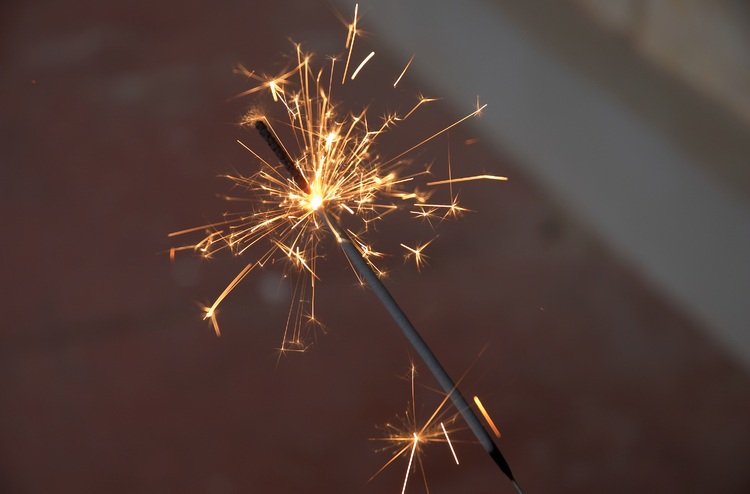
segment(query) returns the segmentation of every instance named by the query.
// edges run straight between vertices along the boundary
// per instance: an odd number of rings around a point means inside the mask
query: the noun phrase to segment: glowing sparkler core
[[[309,203],[309,207],[313,210],[317,210],[323,203],[323,199],[320,194],[316,193],[312,194],[311,195],[310,201]]]

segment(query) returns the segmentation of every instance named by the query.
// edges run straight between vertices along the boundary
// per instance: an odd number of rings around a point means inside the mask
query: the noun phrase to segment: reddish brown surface
[[[191,7],[189,2],[48,2],[7,3],[2,8],[1,128],[4,312],[0,345],[0,491],[12,493],[83,493],[398,492],[406,464],[402,461],[368,484],[367,480],[388,457],[373,452],[376,427],[406,409],[410,387],[395,377],[408,369],[410,349],[369,292],[356,287],[346,262],[331,243],[322,267],[318,305],[329,330],[308,354],[277,360],[275,353],[287,311],[287,300],[265,301],[261,291],[279,274],[272,268],[254,275],[222,307],[223,338],[215,338],[192,301],[209,301],[233,277],[241,263],[223,258],[204,263],[185,255],[170,265],[166,233],[218,217],[226,206],[213,196],[228,186],[215,176],[233,169],[252,170],[257,164],[234,140],[258,141],[234,126],[246,103],[224,101],[247,86],[230,72],[235,62],[274,72],[291,36],[327,51],[339,51],[345,33],[328,6],[312,2],[229,2]],[[527,493],[750,492],[750,385],[698,329],[525,178],[523,168],[491,154],[481,145],[462,146],[469,129],[451,134],[453,160],[471,171],[510,174],[510,183],[464,186],[464,204],[478,211],[459,223],[445,224],[430,250],[431,266],[421,274],[391,258],[393,292],[453,375],[459,376],[487,346],[463,383],[467,395],[479,394],[504,433],[499,443]],[[460,444],[458,468],[440,444],[428,449],[424,461],[432,492],[513,492],[478,445]],[[380,67],[389,78],[402,65],[379,53]],[[417,398],[423,418],[436,397],[422,389]],[[423,156],[444,165],[444,140]],[[395,148],[422,135],[412,129],[390,141]],[[395,222],[386,240],[398,239],[398,230],[417,226]],[[436,106],[430,123],[452,120]],[[421,382],[434,386],[424,370]]]

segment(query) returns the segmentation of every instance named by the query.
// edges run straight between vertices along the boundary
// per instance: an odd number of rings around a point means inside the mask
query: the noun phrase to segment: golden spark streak
[[[341,83],[342,85],[345,83],[349,65],[354,46],[357,29],[356,27],[358,18],[358,4],[355,4],[355,9],[353,21],[349,26],[345,48],[348,49],[348,52],[346,60]]]
[[[389,129],[436,99],[419,95],[416,104],[402,112],[386,114],[376,126],[368,122],[368,107],[349,112],[335,100],[334,93],[347,81],[359,30],[359,12],[355,5],[354,18],[347,24],[346,63],[339,63],[337,57],[328,57],[323,65],[318,65],[313,55],[304,52],[301,44],[294,44],[296,64],[271,77],[240,67],[236,70],[251,81],[253,86],[239,95],[264,95],[280,115],[261,113],[262,102],[247,114],[241,124],[256,127],[262,121],[264,138],[271,147],[260,150],[240,142],[256,161],[257,169],[249,174],[225,175],[239,192],[223,198],[230,204],[248,206],[245,211],[229,212],[219,221],[170,233],[170,237],[203,233],[203,239],[189,245],[172,247],[169,252],[171,260],[181,251],[191,249],[206,259],[225,249],[235,256],[252,255],[251,259],[203,313],[219,335],[216,310],[230,293],[256,267],[283,262],[284,275],[295,274],[297,281],[293,286],[292,303],[279,352],[305,349],[306,330],[321,326],[315,314],[316,262],[322,257],[321,240],[333,230],[326,222],[329,215],[344,226],[359,251],[380,278],[387,272],[373,264],[382,255],[365,239],[374,224],[389,214],[402,211],[419,218],[456,216],[466,209],[459,207],[453,184],[467,179],[453,179],[449,160],[448,180],[450,199],[446,204],[428,200],[432,193],[419,190],[430,171],[427,165],[410,169],[411,162],[403,157],[479,113],[483,106],[389,159],[383,159],[376,153],[375,144]],[[421,245],[407,248],[408,242],[401,243],[419,270],[425,262],[424,250],[434,238]],[[363,66],[376,60],[372,51],[351,74],[351,79],[364,76]],[[403,84],[402,78],[414,59],[413,55],[394,84]],[[475,180],[492,176],[476,176]]]
[[[457,465],[458,459],[449,434],[459,429],[450,430],[445,424],[451,425],[456,421],[458,414],[453,412],[450,416],[446,405],[450,399],[449,395],[444,395],[440,403],[434,410],[428,419],[420,426],[417,422],[416,394],[415,389],[416,366],[412,364],[410,371],[411,396],[410,405],[404,416],[397,416],[398,423],[387,423],[385,428],[387,433],[387,437],[371,438],[371,440],[384,441],[390,444],[380,451],[393,450],[392,457],[369,479],[372,480],[396,460],[409,453],[409,459],[404,480],[404,489],[411,473],[416,469],[413,461],[415,457],[424,482],[426,491],[429,492],[427,485],[426,473],[421,456],[426,446],[432,443],[447,443]]]
[[[443,422],[439,422],[442,429],[453,456],[456,464],[458,465],[459,461],[456,454],[449,436]]]
[[[289,78],[296,74],[296,68],[273,78],[256,75],[254,71],[250,71],[240,64],[235,71],[241,74],[248,78],[261,82],[261,85],[255,87],[242,92],[229,99],[232,100],[237,99],[255,93],[268,89],[271,92],[274,102],[278,102],[280,98],[284,93],[283,86],[289,83]]]
[[[416,54],[414,54],[410,59],[406,65],[401,73],[396,80],[393,85],[394,89],[396,87],[406,72],[414,59]]]
[[[221,336],[220,328],[219,327],[215,312],[213,309],[209,309],[207,310],[206,311],[206,318],[210,318],[211,323],[215,331],[216,336],[219,337]]]
[[[417,104],[403,117],[400,118],[404,120],[406,119],[414,113],[421,105],[439,100],[439,98],[428,98],[421,95]]]
[[[224,222],[219,222],[217,223],[212,223],[204,225],[178,231],[169,233],[168,236],[169,238],[189,233],[210,229],[222,224]],[[182,250],[192,248],[188,246],[189,247],[185,247],[175,248],[178,250]]]
[[[355,70],[351,76],[351,80],[354,80],[357,75],[364,66],[375,54],[374,50],[365,58]]]
[[[500,432],[490,417],[485,408],[478,397],[477,395],[473,397],[475,403],[490,427],[497,438],[500,438],[501,436]]]
[[[480,180],[484,180],[507,181],[508,177],[503,176],[487,175],[476,175],[476,176],[453,178],[445,180],[438,181],[434,181],[426,183],[427,186],[431,186],[449,184],[471,181]]]
[[[481,113],[481,111],[488,105],[486,104],[450,125],[426,138],[404,151],[387,161],[385,164],[389,164],[392,163],[405,155],[418,148],[435,138],[441,135],[463,122]]]

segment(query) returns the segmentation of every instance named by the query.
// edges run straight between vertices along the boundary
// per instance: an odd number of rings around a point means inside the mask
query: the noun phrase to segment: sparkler
[[[444,204],[427,202],[430,195],[414,186],[416,179],[429,173],[427,169],[409,173],[406,155],[466,120],[479,114],[484,107],[477,104],[476,110],[389,159],[381,159],[371,148],[378,136],[434,99],[420,96],[412,108],[402,114],[386,114],[378,126],[372,127],[368,122],[367,109],[350,113],[341,112],[334,100],[334,85],[339,79],[336,57],[319,70],[314,68],[313,57],[296,45],[296,67],[275,77],[265,77],[240,66],[239,71],[259,84],[240,95],[266,92],[283,108],[288,120],[283,126],[296,146],[295,160],[277,133],[270,118],[259,112],[250,112],[242,123],[254,126],[278,160],[278,165],[270,162],[242,143],[263,165],[260,171],[248,177],[239,175],[227,177],[254,197],[230,196],[226,200],[250,203],[250,212],[227,213],[222,221],[173,233],[171,237],[203,230],[206,236],[196,244],[171,249],[172,257],[177,250],[192,249],[207,257],[224,248],[239,256],[264,241],[271,247],[244,267],[210,306],[204,309],[204,318],[210,320],[216,334],[220,334],[216,314],[217,308],[230,292],[255,268],[285,258],[287,268],[300,274],[307,282],[297,284],[279,352],[304,351],[307,347],[304,330],[318,323],[315,311],[316,264],[320,256],[320,242],[326,231],[332,232],[360,280],[371,288],[430,370],[476,437],[498,466],[511,480],[517,491],[521,492],[507,463],[492,439],[437,359],[380,280],[384,274],[373,262],[380,255],[363,239],[373,222],[394,211],[408,209],[415,217],[444,219],[457,216],[464,211],[453,192],[453,184],[473,180],[506,180],[492,175],[453,177],[447,179],[428,182],[426,186],[449,185],[450,201]],[[346,83],[357,33],[358,14],[356,7],[354,19],[348,26],[346,61],[340,78],[342,86]],[[430,242],[412,248],[402,244],[419,268],[424,259],[423,250]],[[351,73],[350,80],[355,79],[374,56],[372,51]],[[343,219],[359,223],[358,232],[342,226]],[[413,56],[395,82],[394,87],[400,82],[412,61]]]

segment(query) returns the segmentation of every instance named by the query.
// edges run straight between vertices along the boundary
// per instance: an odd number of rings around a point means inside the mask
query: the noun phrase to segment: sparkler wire
[[[367,262],[349,235],[334,216],[322,206],[318,211],[319,216],[335,235],[344,253],[362,278],[373,291],[446,393],[469,426],[474,435],[499,468],[511,481],[519,494],[524,494],[515,479],[507,462],[492,438],[439,361],[385,286]],[[289,172],[296,185],[305,192],[310,193],[309,183],[278,139],[260,119],[255,125],[260,134],[277,157]]]

